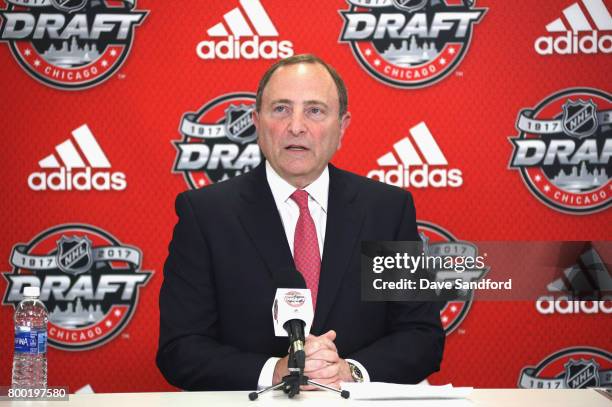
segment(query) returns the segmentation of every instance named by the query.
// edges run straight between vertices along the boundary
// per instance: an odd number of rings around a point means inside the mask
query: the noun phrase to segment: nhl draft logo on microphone
[[[355,57],[363,68],[372,76],[385,84],[400,88],[420,88],[429,86],[443,79],[456,69],[468,50],[472,36],[473,26],[480,22],[487,9],[475,7],[475,1],[471,0],[348,0],[350,9],[339,12],[345,20],[339,41],[349,43]]]
[[[28,243],[15,245],[10,256],[12,271],[2,274],[8,283],[2,304],[16,306],[21,300],[26,286],[40,286],[40,297],[49,311],[48,341],[51,346],[65,350],[87,350],[103,345],[120,333],[130,321],[138,303],[139,291],[151,277],[152,272],[141,270],[142,254],[138,248],[122,244],[118,239],[103,229],[83,224],[67,224],[53,227],[40,233]]]
[[[133,41],[135,27],[141,24],[148,12],[144,10],[136,10],[136,0],[3,0],[7,5],[6,9],[0,11],[3,22],[0,28],[0,41],[7,42],[15,59],[28,74],[43,84],[57,89],[74,90],[89,88],[104,82],[116,72],[128,56]]]
[[[305,298],[303,294],[297,291],[290,291],[285,294],[284,299],[286,303],[290,306],[295,308],[300,307],[305,303]]]
[[[473,243],[459,240],[447,230],[436,224],[430,222],[417,220],[417,226],[430,255],[451,256],[467,255],[475,258],[478,254],[478,249]],[[454,331],[461,323],[465,319],[473,301],[473,292],[469,291],[465,297],[465,301],[448,301],[440,311],[441,322],[447,336]],[[483,270],[465,270],[462,274],[462,280],[466,282],[479,280],[488,272],[488,268]],[[452,280],[457,277],[453,275]]]
[[[509,167],[520,172],[521,177],[533,195],[550,208],[569,214],[587,214],[605,210],[612,202],[612,169],[610,165],[612,154],[612,95],[602,90],[589,88],[573,88],[562,90],[547,97],[534,108],[528,108],[519,112],[516,124],[518,135],[510,140],[514,148]]]
[[[220,182],[249,171],[258,165],[261,161],[261,153],[257,144],[257,136],[251,114],[255,107],[255,94],[245,92],[224,94],[208,102],[196,112],[188,112],[184,114],[179,127],[179,131],[182,136],[182,140],[173,142],[177,152],[177,156],[173,169],[173,173],[182,173],[189,187],[195,189],[213,183]]]
[[[518,383],[518,388],[539,389],[582,389],[592,387],[612,387],[612,355],[605,350],[593,347],[573,347],[558,351],[547,357],[536,366],[527,366],[523,368],[519,376]]]

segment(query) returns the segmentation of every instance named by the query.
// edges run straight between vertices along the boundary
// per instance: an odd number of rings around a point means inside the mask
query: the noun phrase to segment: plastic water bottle
[[[14,319],[15,323],[15,343],[12,376],[12,387],[17,388],[47,388],[47,360],[46,356],[47,346],[47,332],[48,312],[43,302],[39,300],[40,288],[29,286],[24,288],[24,298],[16,307]]]

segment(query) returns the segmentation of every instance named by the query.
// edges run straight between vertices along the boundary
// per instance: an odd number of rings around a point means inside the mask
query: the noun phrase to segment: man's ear
[[[257,130],[259,127],[259,114],[255,109],[254,111],[253,109],[252,114],[253,123]]]
[[[342,117],[340,120],[340,134],[339,138],[338,149],[340,148],[343,140],[344,134],[346,130],[350,124],[351,120],[351,116],[350,112],[346,112]]]

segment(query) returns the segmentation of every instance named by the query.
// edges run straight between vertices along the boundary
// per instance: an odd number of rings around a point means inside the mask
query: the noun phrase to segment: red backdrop
[[[264,30],[245,9],[250,4],[261,4],[279,34],[268,39],[290,42],[294,53],[314,53],[335,66],[347,83],[352,123],[333,162],[337,166],[364,175],[383,166],[376,163],[418,124],[424,121],[448,163],[438,168],[462,170],[461,186],[407,188],[413,193],[419,221],[436,225],[460,240],[611,240],[610,180],[600,188],[606,196],[597,210],[586,213],[556,209],[533,194],[516,169],[508,168],[514,151],[509,138],[520,134],[515,125],[520,110],[536,108],[550,96],[571,88],[593,88],[606,96],[597,102],[596,112],[611,110],[610,87],[612,26],[604,26],[610,14],[593,15],[593,4],[612,10],[611,1],[507,2],[477,1],[476,8],[488,10],[470,29],[471,41],[464,42],[462,60],[434,83],[422,87],[394,86],[370,75],[354,55],[348,42],[338,42],[345,22],[338,11],[350,9],[345,1],[276,2],[200,1],[167,2],[139,0],[135,9],[150,11],[133,30],[133,42],[118,49],[124,63],[110,66],[105,82],[86,84],[86,89],[68,89],[69,83],[47,83],[34,77],[12,52],[11,46],[27,48],[27,41],[3,38],[0,49],[2,63],[0,113],[3,122],[2,223],[5,227],[0,243],[5,278],[0,280],[4,303],[0,308],[0,384],[10,384],[13,332],[13,305],[6,302],[13,246],[30,243],[45,230],[66,224],[90,225],[141,251],[139,270],[153,273],[137,290],[130,321],[98,347],[68,350],[49,347],[49,385],[68,385],[73,391],[89,383],[96,392],[159,391],[172,390],[155,367],[158,332],[158,295],[167,247],[176,218],[173,209],[175,195],[189,187],[181,173],[173,172],[178,150],[172,143],[183,140],[178,128],[184,113],[195,112],[217,97],[233,92],[254,92],[260,77],[275,58],[201,59],[195,51],[201,41],[223,41],[207,30],[220,22],[230,32],[224,14],[238,8],[254,32]],[[481,387],[516,387],[524,367],[535,367],[551,355],[569,348],[573,359],[597,360],[599,372],[609,372],[612,330],[607,301],[607,312],[541,315],[533,302],[475,302],[449,334],[441,371],[430,378],[432,382]],[[50,155],[60,158],[57,169],[68,164],[55,147],[69,139],[76,143],[70,133],[86,123],[111,165],[110,171],[125,173],[125,190],[35,191],[27,183],[32,172],[54,172],[38,163]],[[596,53],[539,55],[533,44],[541,36],[561,37],[569,30],[549,32],[555,19],[572,28],[576,18],[562,12],[575,4],[593,30],[576,32],[579,39],[594,32],[604,39]],[[610,140],[610,126],[601,115],[595,137]],[[42,62],[49,43],[31,40]],[[567,369],[559,364],[540,377],[554,377]],[[612,175],[609,156],[598,166]],[[549,120],[562,114],[560,103],[550,115]],[[38,254],[50,254],[55,242]],[[61,58],[46,58],[60,67]],[[120,35],[117,29],[100,38]],[[72,228],[69,236],[86,233]],[[428,163],[430,157],[421,150],[421,158]],[[8,8],[10,3],[0,1],[0,8]],[[21,8],[39,13],[42,8]],[[28,60],[36,73],[35,59]],[[593,96],[582,91],[582,100]],[[2,17],[6,36],[7,19]],[[80,14],[85,9],[63,14]],[[117,268],[128,264],[115,261]]]

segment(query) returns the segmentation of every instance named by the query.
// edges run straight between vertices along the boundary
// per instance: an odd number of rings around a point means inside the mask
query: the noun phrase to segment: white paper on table
[[[342,383],[341,388],[350,392],[350,399],[360,400],[421,399],[463,399],[470,395],[473,390],[473,387],[454,387],[450,384],[440,386],[418,385],[409,385],[379,382],[366,382],[364,383]]]

